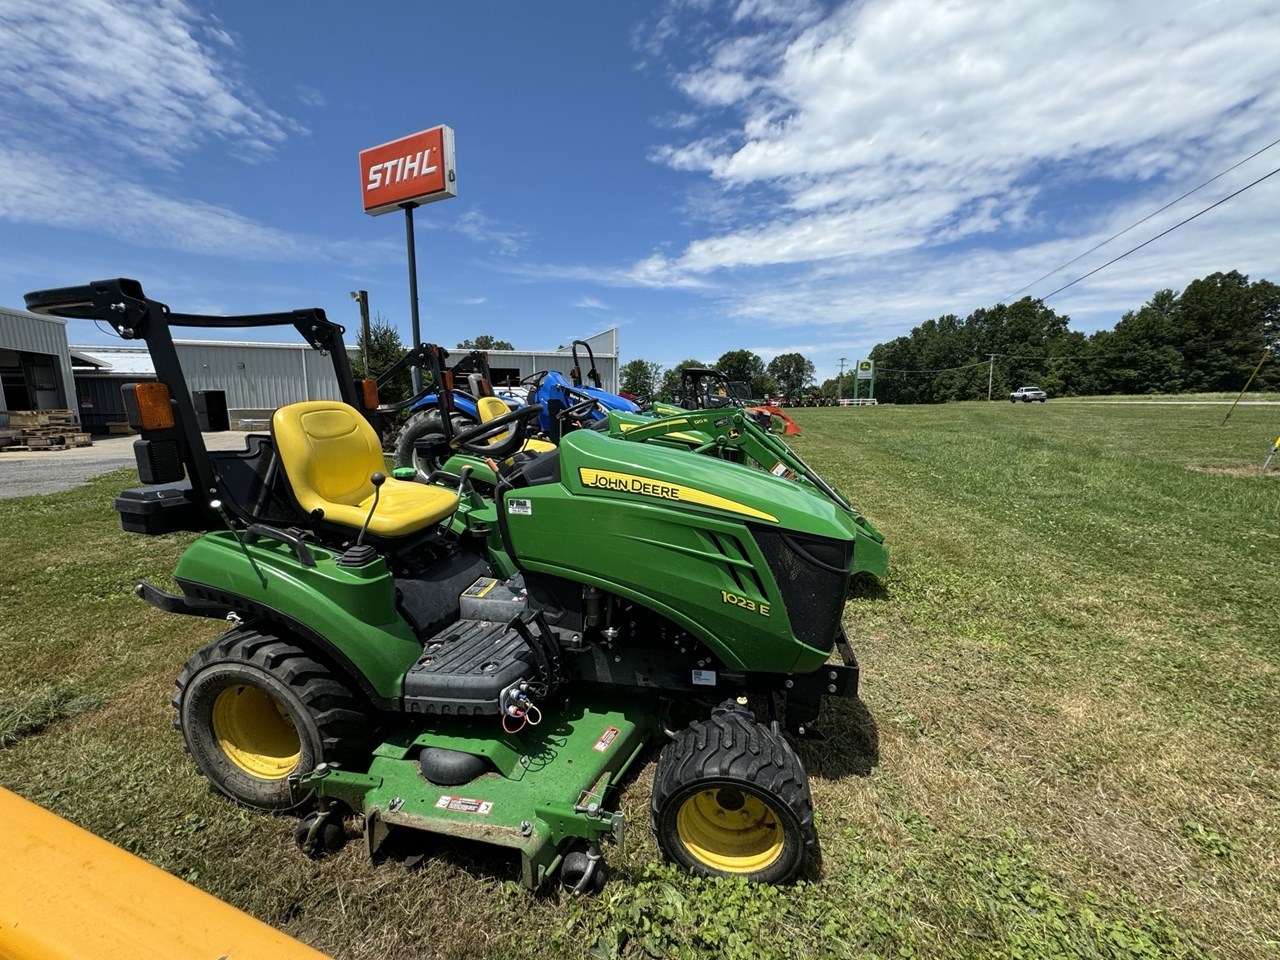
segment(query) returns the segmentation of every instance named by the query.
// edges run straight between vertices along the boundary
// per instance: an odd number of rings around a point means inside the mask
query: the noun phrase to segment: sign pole
[[[421,342],[416,260],[416,252],[413,211],[417,204],[410,202],[401,205],[405,212],[405,221],[411,315],[411,330],[412,342],[411,349],[417,349]],[[411,366],[412,390],[415,395],[422,390],[421,369],[416,364]]]
[[[364,212],[374,217],[399,209],[404,210],[410,294],[412,350],[416,350],[422,343],[420,323],[413,210],[420,205],[456,196],[456,177],[453,128],[441,125],[360,152],[361,188]],[[422,390],[422,375],[418,366],[411,366],[412,389],[415,395]]]

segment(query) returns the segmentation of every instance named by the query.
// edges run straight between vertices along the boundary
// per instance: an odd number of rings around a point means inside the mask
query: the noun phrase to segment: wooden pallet
[[[65,446],[63,435],[59,433],[56,435],[25,435],[17,439],[19,444],[32,448],[40,448],[54,446]]]
[[[62,409],[44,410],[8,411],[9,425],[14,428],[41,427],[56,425],[67,425],[76,423],[74,411]]]
[[[57,444],[37,446],[29,446],[24,444],[5,446],[0,448],[0,452],[6,451],[29,452],[61,451],[68,449],[68,445],[64,444]]]

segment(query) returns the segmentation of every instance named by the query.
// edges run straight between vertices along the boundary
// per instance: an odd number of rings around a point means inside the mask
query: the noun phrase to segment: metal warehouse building
[[[264,426],[272,411],[283,404],[312,399],[338,399],[338,390],[329,361],[304,344],[177,340],[177,353],[199,408],[202,395],[224,400],[231,427],[258,428]],[[63,405],[78,409],[84,426],[95,433],[107,432],[109,424],[125,420],[119,388],[125,383],[155,378],[148,353],[143,347],[86,345],[67,348],[63,329],[62,349],[74,363],[74,402]],[[567,374],[574,364],[568,347],[550,351],[489,351],[489,361],[496,387],[511,386],[539,370],[558,370]],[[616,392],[618,385],[618,331],[614,328],[584,340],[590,344],[605,388]],[[579,352],[584,378],[588,367],[584,350]],[[467,351],[451,350],[451,361],[459,358]]]
[[[66,320],[41,316],[24,311],[0,307],[0,427],[8,426],[8,410],[75,409],[72,367],[66,332]]]

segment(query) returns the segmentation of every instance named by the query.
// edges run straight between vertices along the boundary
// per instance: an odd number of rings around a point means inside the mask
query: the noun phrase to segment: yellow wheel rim
[[[728,786],[701,790],[688,798],[681,804],[676,817],[677,833],[683,845],[696,861],[714,870],[732,874],[752,873],[770,867],[781,855],[784,848],[784,830],[774,810],[762,799],[741,789]]]
[[[245,684],[239,684],[227,688],[217,696],[212,709],[213,734],[223,752],[237,768],[255,777],[266,780],[282,780],[296,769],[301,755],[301,742],[291,718],[270,694],[260,688]]]

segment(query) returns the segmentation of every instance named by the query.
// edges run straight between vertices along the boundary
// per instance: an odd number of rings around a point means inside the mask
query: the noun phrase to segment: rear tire
[[[433,458],[424,456],[415,450],[415,442],[431,434],[444,435],[442,419],[439,409],[433,408],[414,415],[406,423],[397,437],[395,449],[395,464],[397,468],[408,467],[415,468],[419,480],[425,481],[432,471],[442,468],[443,463]],[[455,434],[476,424],[472,419],[456,414],[450,419]]]
[[[738,876],[754,882],[784,883],[794,878],[807,864],[818,860],[818,846],[807,774],[786,741],[757,723],[747,711],[730,702],[715,709],[709,719],[695,722],[664,747],[659,759],[651,800],[651,825],[664,856],[695,873],[706,876]]]
[[[291,774],[308,772],[321,762],[344,762],[359,755],[371,731],[367,706],[339,676],[295,645],[276,636],[239,626],[190,657],[175,681],[178,691],[171,702],[178,712],[173,724],[182,732],[186,747],[200,771],[218,791],[248,806],[265,810],[286,810],[306,805],[311,796],[292,797],[287,780]]]

